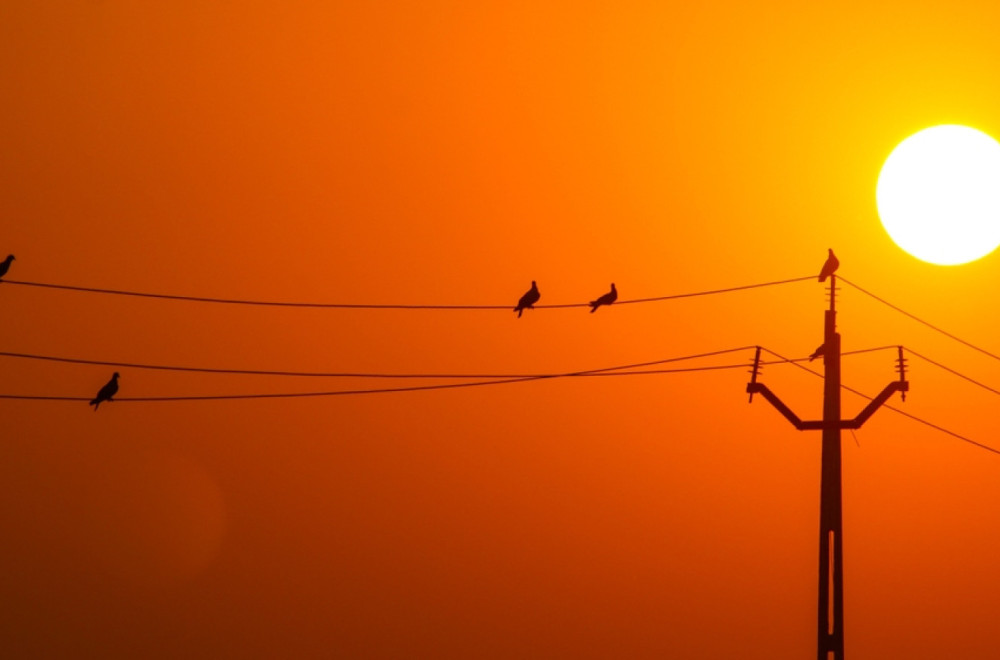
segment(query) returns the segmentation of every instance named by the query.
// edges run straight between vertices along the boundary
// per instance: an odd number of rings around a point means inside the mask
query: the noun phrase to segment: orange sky
[[[879,167],[895,143],[930,124],[963,123],[1000,137],[999,10],[988,3],[681,3],[355,2],[7,2],[0,6],[0,254],[18,255],[8,279],[207,296],[284,300],[512,305],[535,278],[545,303],[589,301],[616,282],[624,300],[813,275],[833,247],[845,277],[968,340],[996,352],[998,255],[962,267],[931,267],[896,249],[878,222],[873,194]],[[744,370],[629,378],[588,378],[438,392],[316,399],[105,404],[96,415],[83,403],[0,401],[0,549],[3,643],[11,657],[715,658],[788,659],[814,656],[820,436],[796,431],[761,399],[747,406]],[[807,282],[719,296],[586,310],[423,312],[254,308],[110,297],[0,284],[0,350],[103,360],[253,369],[424,372],[563,372],[760,344],[792,357],[806,355],[822,340],[823,285]],[[993,658],[1000,597],[1000,458],[883,409],[844,447],[847,654],[854,659]],[[844,350],[903,344],[996,387],[1000,365],[845,287],[839,305]],[[994,396],[914,358],[906,411],[1000,448]],[[121,368],[122,397],[378,387],[387,383],[193,375]],[[114,369],[3,359],[0,393],[92,396]],[[805,418],[820,416],[822,381],[792,367],[772,366],[761,378]],[[844,383],[873,394],[894,377],[892,352],[844,358]],[[852,417],[865,401],[845,393],[844,414]],[[714,363],[748,361],[748,350]]]

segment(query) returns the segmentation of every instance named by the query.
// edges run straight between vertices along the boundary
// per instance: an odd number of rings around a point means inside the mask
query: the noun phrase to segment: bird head
[[[119,374],[118,372],[114,372],[113,375],[113,379],[117,379],[119,378]]]
[[[7,261],[11,261],[15,260],[15,256],[13,254],[9,254],[7,257]]]
[[[612,290],[616,290],[615,283],[611,283],[611,288]]]

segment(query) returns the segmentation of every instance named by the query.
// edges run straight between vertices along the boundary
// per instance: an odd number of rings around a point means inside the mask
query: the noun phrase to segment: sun
[[[987,255],[1000,245],[1000,143],[981,131],[958,125],[939,125],[921,131],[905,139],[893,150],[882,167],[876,189],[876,203],[883,226],[896,244],[914,257],[934,264],[951,265],[966,263]]]

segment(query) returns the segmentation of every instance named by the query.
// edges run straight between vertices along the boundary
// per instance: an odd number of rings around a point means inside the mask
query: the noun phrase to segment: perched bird
[[[13,254],[9,254],[3,262],[0,262],[0,279],[8,272],[12,262],[15,258]]]
[[[590,313],[594,313],[599,306],[612,304],[616,301],[618,294],[614,283],[611,283],[611,290],[597,299],[589,303],[591,307]]]
[[[837,270],[840,264],[832,249],[828,250],[829,255],[819,275],[819,281],[823,282]]]
[[[517,305],[514,309],[518,314],[518,318],[520,318],[524,309],[529,309],[533,308],[534,304],[538,302],[540,298],[540,294],[535,281],[532,281],[532,286],[520,299]]]
[[[823,356],[825,352],[825,343],[817,347],[813,353],[809,357],[810,362],[819,357]]]
[[[96,412],[100,404],[105,401],[113,401],[113,397],[118,391],[118,383],[119,373],[115,371],[112,377],[99,391],[96,397],[88,404],[94,406]]]

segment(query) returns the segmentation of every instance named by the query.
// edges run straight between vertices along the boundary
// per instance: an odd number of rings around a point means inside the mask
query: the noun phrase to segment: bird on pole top
[[[818,278],[820,282],[824,282],[829,277],[833,275],[838,268],[840,264],[832,249],[828,249],[828,257],[822,268]]]

